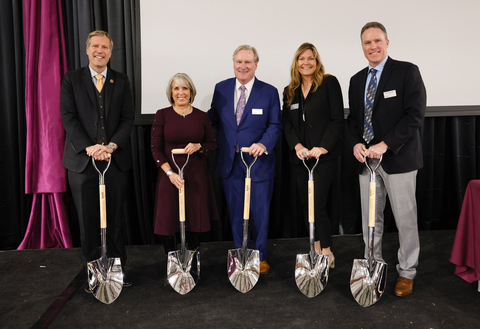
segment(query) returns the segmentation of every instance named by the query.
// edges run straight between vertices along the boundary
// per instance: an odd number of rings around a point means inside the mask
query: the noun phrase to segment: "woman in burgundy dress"
[[[179,217],[178,190],[185,184],[185,205],[187,240],[189,250],[198,249],[200,244],[200,233],[210,231],[210,220],[218,220],[218,215],[211,178],[208,171],[206,157],[215,149],[216,145],[213,129],[206,113],[190,105],[194,100],[196,92],[195,86],[189,76],[179,72],[170,81],[167,87],[167,97],[172,106],[158,110],[154,118],[151,133],[151,151],[156,164],[159,169],[156,188],[154,232],[162,237],[165,252],[176,250],[175,234],[180,230]],[[184,181],[180,179],[177,168],[172,160],[171,149],[182,148],[190,155],[188,163],[184,169]],[[181,169],[185,161],[187,155],[175,155],[175,160]]]

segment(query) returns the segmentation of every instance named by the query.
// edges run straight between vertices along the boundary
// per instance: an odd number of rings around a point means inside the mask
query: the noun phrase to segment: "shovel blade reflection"
[[[369,271],[368,261],[365,259],[354,259],[350,282],[350,288],[353,296],[359,305],[366,307],[373,305],[379,300],[383,293],[386,285],[387,269],[387,264],[383,262],[373,261],[373,270]]]
[[[324,256],[316,255],[312,265],[310,254],[297,254],[296,260],[295,279],[297,286],[302,293],[309,298],[313,298],[322,292],[328,282],[329,268],[329,261],[328,256]]]
[[[91,291],[95,298],[106,304],[110,304],[114,302],[120,294],[123,287],[123,275],[120,258],[108,258],[106,261],[101,258],[87,263],[88,273],[88,284]]]
[[[186,255],[182,256],[180,250],[168,252],[167,271],[167,278],[172,288],[178,293],[182,295],[186,294],[194,288],[200,278],[200,253],[197,251],[186,250]],[[186,258],[186,262],[182,261]]]
[[[245,254],[245,258],[243,258],[243,249],[230,249],[228,253],[227,270],[229,279],[232,285],[240,292],[245,293],[251,290],[257,284],[260,274],[259,250],[246,249]],[[245,259],[245,264],[242,263],[242,259]]]

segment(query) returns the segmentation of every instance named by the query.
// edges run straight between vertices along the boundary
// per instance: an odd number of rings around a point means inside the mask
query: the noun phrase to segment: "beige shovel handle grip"
[[[99,185],[99,189],[100,207],[100,225],[101,229],[103,229],[107,227],[106,216],[106,189],[105,185]]]
[[[180,148],[178,149],[172,149],[171,153],[172,152],[174,154],[187,154],[185,151],[185,149],[180,149]]]
[[[183,186],[180,190],[179,188],[179,218],[180,222],[185,222],[185,194],[184,192],[185,190]]]
[[[245,153],[249,153],[250,149],[250,147],[242,147],[241,150],[241,152]]]
[[[308,221],[309,223],[313,223],[314,221],[314,182],[313,180],[309,180],[308,183]]]
[[[369,217],[368,226],[371,227],[375,227],[375,214],[376,208],[375,210],[376,204],[376,182],[370,182],[369,195]]]
[[[251,187],[251,178],[245,178],[245,191],[244,198],[245,196],[244,205],[244,220],[248,220],[249,219],[250,207]]]

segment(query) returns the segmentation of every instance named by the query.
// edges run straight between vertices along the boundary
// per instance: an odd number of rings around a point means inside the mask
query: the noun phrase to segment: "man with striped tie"
[[[413,292],[413,280],[416,275],[420,248],[417,224],[417,208],[415,196],[417,171],[423,166],[422,145],[420,132],[424,119],[426,107],[426,91],[418,67],[411,63],[394,60],[388,56],[389,41],[385,27],[379,22],[369,22],[361,30],[362,48],[369,65],[351,78],[349,89],[349,101],[350,113],[348,117],[349,143],[358,162],[358,168],[362,211],[363,233],[365,244],[365,256],[368,249],[368,207],[370,175],[364,163],[366,158],[372,158],[375,162],[383,156],[381,164],[376,173],[376,206],[374,240],[374,258],[378,261],[383,261],[381,244],[384,225],[384,210],[388,194],[399,235],[399,246],[397,271],[399,275],[395,290],[396,296],[407,296]]]

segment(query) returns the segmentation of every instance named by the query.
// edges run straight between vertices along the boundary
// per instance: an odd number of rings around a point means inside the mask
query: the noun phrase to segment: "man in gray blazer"
[[[112,52],[113,42],[108,33],[104,31],[95,31],[88,34],[86,52],[89,58],[89,66],[67,73],[63,79],[61,93],[61,114],[66,134],[63,162],[63,166],[68,169],[68,179],[79,221],[82,250],[87,262],[100,258],[99,250],[100,234],[99,196],[98,191],[99,175],[93,166],[91,158],[95,159],[98,168],[102,171],[106,168],[107,162],[111,156],[111,165],[105,175],[107,214],[107,233],[108,257],[119,257],[124,265],[126,260],[126,255],[123,237],[123,208],[127,179],[127,171],[132,165],[130,142],[129,137],[133,126],[134,114],[133,98],[128,77],[107,67]],[[132,285],[124,276],[124,286]]]
[[[383,261],[381,246],[384,222],[384,211],[387,193],[388,194],[399,235],[398,265],[397,270],[399,274],[395,290],[396,296],[407,296],[413,292],[413,280],[416,275],[420,248],[417,223],[417,208],[415,196],[417,171],[423,166],[422,146],[420,129],[423,124],[426,107],[426,91],[418,67],[411,63],[394,60],[387,55],[389,41],[385,27],[379,22],[369,22],[361,29],[361,38],[364,54],[370,64],[350,79],[349,98],[350,113],[348,117],[349,141],[355,157],[359,163],[358,169],[361,194],[363,233],[367,253],[368,239],[368,205],[370,176],[364,164],[366,157],[376,159],[384,156],[376,175],[376,203],[375,242],[374,255],[377,260]]]

